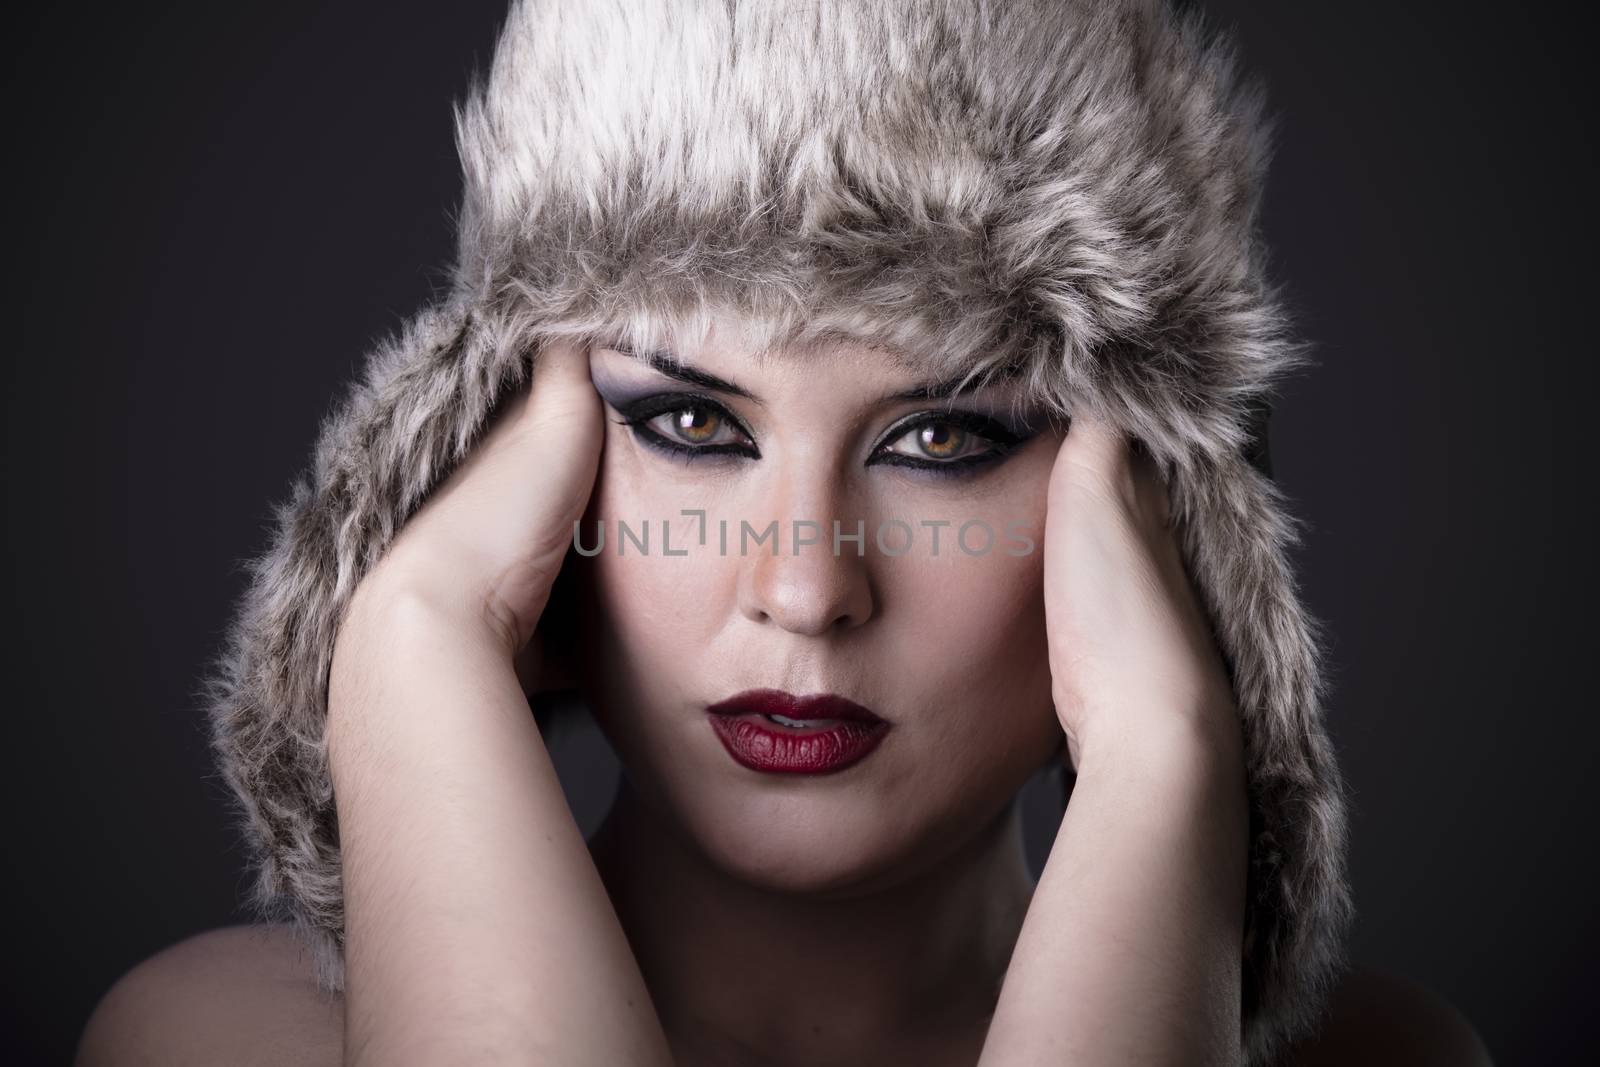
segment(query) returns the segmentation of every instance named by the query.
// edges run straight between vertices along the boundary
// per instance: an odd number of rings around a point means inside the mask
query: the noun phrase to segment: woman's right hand
[[[508,399],[477,445],[403,526],[385,555],[358,586],[351,604],[391,603],[390,596],[415,597],[461,626],[478,626],[513,659],[528,646],[571,542],[573,527],[585,510],[595,482],[604,433],[603,404],[591,381],[587,346],[554,341],[537,355],[530,382]]]
[[[532,1048],[560,1064],[671,1064],[670,1047],[636,959],[615,914],[529,707],[526,667],[541,671],[536,630],[597,477],[604,427],[602,403],[589,380],[587,348],[555,344],[539,353],[527,391],[511,395],[471,452],[398,532],[388,551],[358,585],[339,631],[329,679],[327,749],[338,819],[344,912],[346,1065],[396,1067],[451,1062],[523,1062]]]

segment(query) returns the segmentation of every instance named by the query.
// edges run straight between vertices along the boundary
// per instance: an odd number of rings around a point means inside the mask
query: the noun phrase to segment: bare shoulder
[[[310,959],[287,924],[227,926],[187,938],[142,961],[116,981],[95,1008],[80,1039],[75,1067],[127,1067],[229,1063],[249,1067],[295,1064],[338,1066],[343,1058],[343,1004],[340,998],[323,994],[316,985]]]
[[[1360,967],[1348,972],[1333,994],[1321,1030],[1296,1044],[1281,1061],[1284,1067],[1329,1067],[1336,1064],[1359,1064],[1382,1067],[1387,1065],[1493,1067],[1488,1049],[1469,1021],[1443,997],[1417,982],[1377,968]]]

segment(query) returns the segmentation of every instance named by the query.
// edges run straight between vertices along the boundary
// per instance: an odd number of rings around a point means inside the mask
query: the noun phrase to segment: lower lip
[[[891,726],[885,722],[838,721],[829,727],[791,728],[771,722],[758,713],[736,716],[710,714],[712,728],[735,761],[748,768],[766,773],[819,774],[839,771],[863,759],[877,747]]]

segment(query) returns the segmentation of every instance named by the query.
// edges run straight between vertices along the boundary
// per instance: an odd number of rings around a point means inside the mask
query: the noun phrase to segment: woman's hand
[[[1148,452],[1132,446],[1126,435],[1088,417],[1075,417],[1058,455],[1049,480],[1044,547],[1044,586],[1049,656],[1054,702],[1066,736],[1070,769],[1078,768],[1086,742],[1111,734],[1137,744],[1140,737],[1165,736],[1167,726],[1239,729],[1230,681],[1181,557],[1166,487]]]
[[[670,1063],[670,1049],[639,967],[570,809],[528,703],[521,651],[538,647],[533,635],[596,478],[604,424],[601,403],[589,380],[586,350],[557,345],[540,354],[528,396],[514,395],[472,452],[399,532],[390,550],[357,588],[337,636],[329,683],[327,749],[338,819],[345,919],[345,1062],[356,1067],[467,1062]]]
[[[594,485],[604,436],[603,404],[590,379],[587,348],[563,342],[549,345],[538,355],[530,384],[511,397],[469,455],[402,528],[383,558],[357,589],[354,600],[378,600],[377,592],[412,596],[468,627],[479,625],[512,656],[528,646],[571,542],[573,524],[582,517]]]
[[[1169,518],[1170,501],[1150,458],[1103,425],[1081,417],[1072,424],[1052,471],[1047,503],[1044,580],[1052,688],[1076,782],[1013,952],[980,1062],[985,1067],[1028,1063],[1221,1065],[1239,1063],[1242,1014],[1241,966],[1248,843],[1248,810],[1241,727],[1226,674],[1185,569]]]

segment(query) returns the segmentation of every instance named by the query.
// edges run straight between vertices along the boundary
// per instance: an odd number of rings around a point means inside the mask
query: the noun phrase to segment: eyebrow
[[[685,383],[743,398],[759,405],[763,403],[758,397],[736,384],[704,371],[681,365],[671,353],[661,350],[640,352],[612,344],[613,350],[639,360],[659,373]],[[946,398],[961,393],[976,391],[989,385],[996,384],[996,380],[963,383],[959,378],[945,381],[927,383],[880,397],[878,403],[883,404],[910,400]],[[1014,378],[1020,371],[1020,367],[1010,367],[1002,374],[998,381]]]

